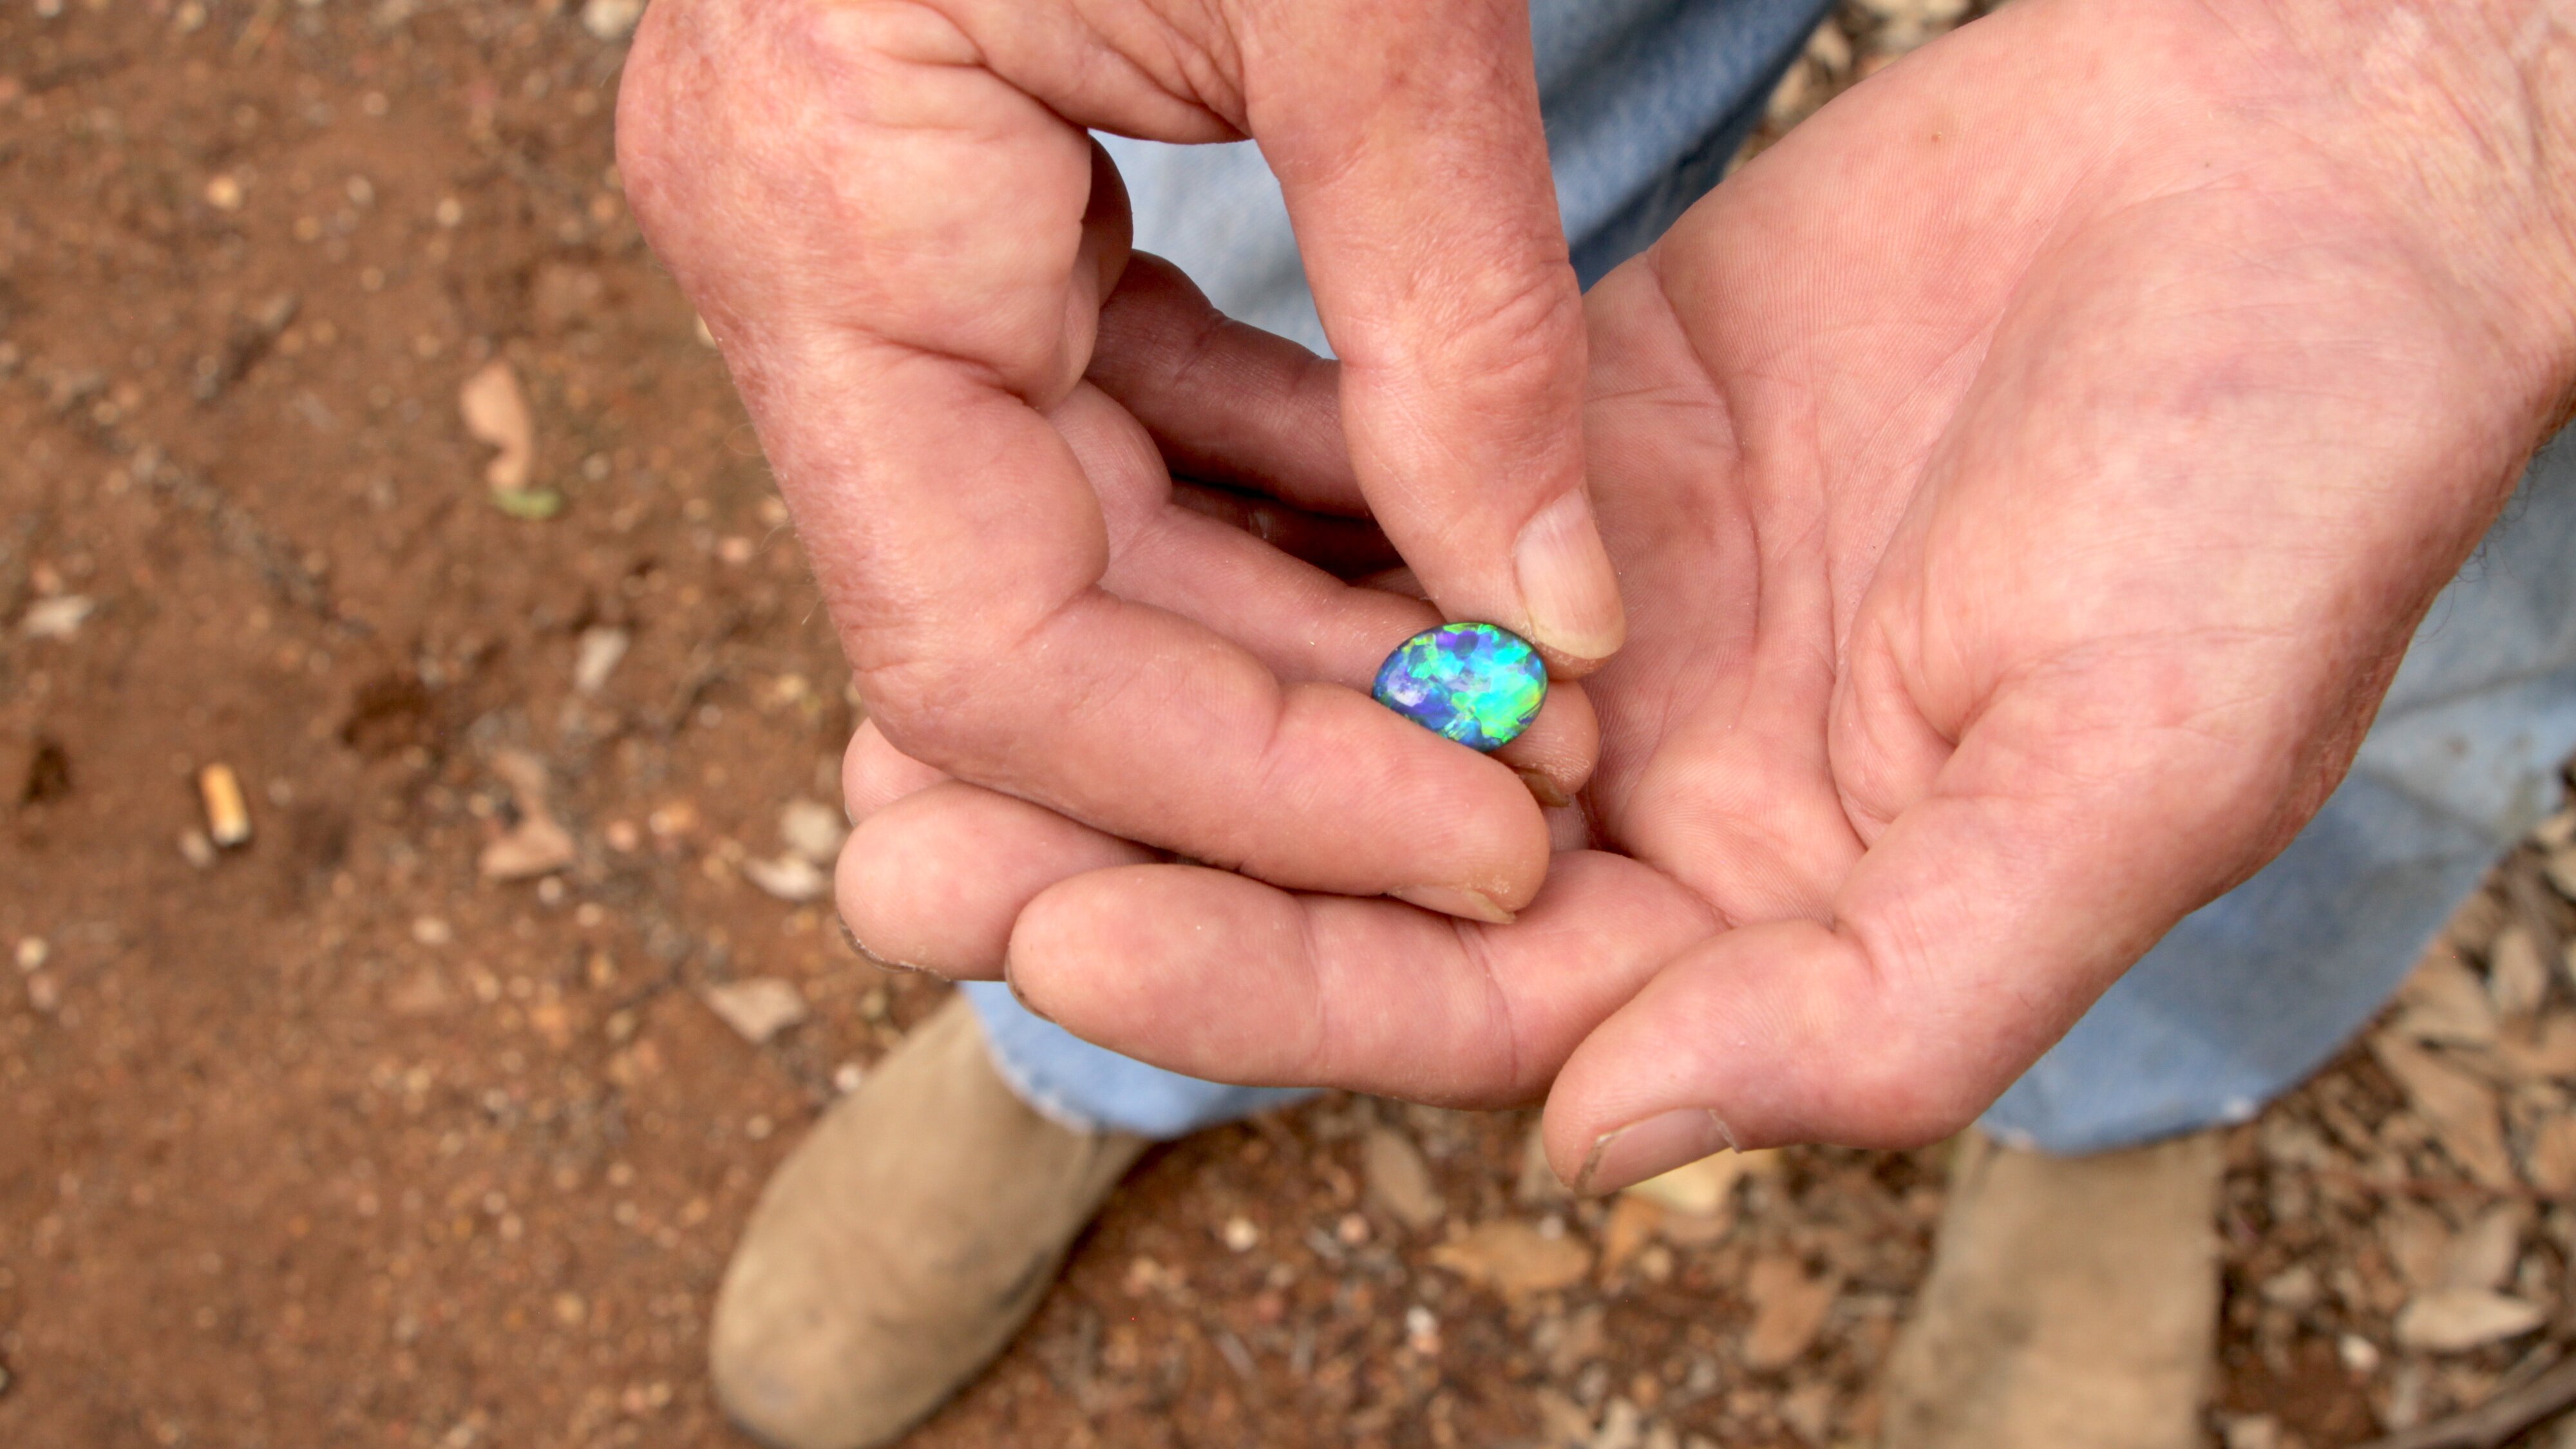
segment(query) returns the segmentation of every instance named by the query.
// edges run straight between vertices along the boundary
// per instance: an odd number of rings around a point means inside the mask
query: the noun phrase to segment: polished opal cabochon
[[[1447,623],[1412,636],[1390,654],[1377,673],[1372,696],[1382,704],[1449,739],[1482,751],[1496,750],[1523,732],[1539,711],[1547,689],[1546,664],[1529,642],[1493,624]]]

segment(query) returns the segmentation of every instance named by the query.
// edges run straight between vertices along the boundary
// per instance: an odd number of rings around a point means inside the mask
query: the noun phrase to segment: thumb
[[[1512,627],[1575,671],[1616,651],[1625,631],[1619,588],[1585,494],[1579,419],[1585,364],[1581,301],[1556,205],[1540,114],[1526,5],[1509,0],[1430,0],[1402,5],[1335,0],[1269,13],[1241,36],[1247,125],[1280,180],[1327,337],[1342,360],[1342,405],[1355,467],[1374,514],[1444,612]]]

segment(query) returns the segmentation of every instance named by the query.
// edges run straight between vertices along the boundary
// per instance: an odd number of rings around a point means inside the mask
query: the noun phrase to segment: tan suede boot
[[[2217,1134],[2206,1133],[2139,1149],[2082,1158],[2056,1158],[2004,1147],[1972,1131],[1961,1144],[1930,1275],[1885,1370],[1882,1449],[2201,1449],[2201,1411],[2212,1378],[2220,1289],[2216,1212],[2223,1161]]]
[[[1036,1307],[1073,1241],[1148,1142],[1140,1137],[1075,1133],[1035,1113],[995,1074],[972,1010],[956,997],[912,1033],[853,1094],[833,1107],[768,1183],[731,1261],[715,1306],[710,1352],[713,1381],[726,1410],[744,1430],[778,1449],[856,1449],[891,1442],[965,1384],[995,1356]]]

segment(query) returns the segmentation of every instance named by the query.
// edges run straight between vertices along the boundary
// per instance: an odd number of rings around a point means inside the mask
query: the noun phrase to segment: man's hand
[[[1098,308],[1129,264],[1124,192],[1084,126],[1185,143],[1254,137],[1280,176],[1340,372],[1293,366],[1226,400],[1232,420],[1203,448],[1219,466],[1232,433],[1311,452],[1350,489],[1322,498],[1279,480],[1295,503],[1373,514],[1448,613],[1519,629],[1572,675],[1614,652],[1623,628],[1617,589],[1581,487],[1581,309],[1546,170],[1525,6],[1511,0],[1325,1],[1288,6],[1148,0],[667,0],[645,18],[619,99],[620,163],[639,221],[722,345],[795,515],[873,720],[918,759],[1097,826],[1287,885],[1402,898],[1499,921],[1537,890],[1547,857],[1539,813],[1509,771],[1431,738],[1353,691],[1392,645],[1370,613],[1296,616],[1315,600],[1249,593],[1234,607],[1340,633],[1280,651],[1209,631],[1110,581],[1117,547],[1064,420],[1093,350]],[[1305,419],[1298,396],[1338,378],[1342,428],[1319,439],[1275,439]]]
[[[1983,1108],[2168,927],[2276,854],[2338,782],[2424,609],[2482,533],[2576,377],[2576,229],[2569,225],[2568,119],[2527,109],[2530,64],[2570,74],[2566,31],[2457,28],[2458,10],[2358,7],[2342,31],[2284,9],[2025,0],[1861,86],[1736,177],[1589,298],[1594,363],[1586,430],[1601,521],[1636,611],[1629,648],[1588,683],[1602,732],[1601,764],[1582,800],[1592,848],[1567,852],[1514,926],[1468,926],[1382,902],[1299,895],[1203,867],[1105,863],[1087,831],[1013,817],[862,734],[847,773],[862,823],[843,862],[841,902],[854,919],[949,940],[1076,1033],[1177,1069],[1242,1082],[1335,1083],[1454,1103],[1549,1097],[1547,1143],[1559,1172],[1605,1190],[1718,1148],[1810,1139],[1908,1145],[1950,1133]],[[1167,434],[1226,366],[1160,370],[1104,354],[1106,386]],[[1015,852],[1012,925],[910,887],[969,875],[1006,840]],[[1169,301],[1122,326],[1150,357],[1184,357],[1198,322]]]

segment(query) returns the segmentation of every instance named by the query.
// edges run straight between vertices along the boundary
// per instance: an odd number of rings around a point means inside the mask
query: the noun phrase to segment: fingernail
[[[1560,788],[1555,780],[1538,769],[1522,768],[1515,771],[1537,802],[1546,808],[1560,808],[1573,803],[1573,799]]]
[[[1051,1024],[1058,1024],[1053,1017],[1033,1003],[1017,986],[1011,964],[1006,957],[1003,968],[1002,978],[1013,999],[1025,1012]]]
[[[1532,642],[1576,659],[1599,660],[1614,654],[1624,640],[1624,616],[1616,575],[1596,528],[1586,496],[1578,486],[1541,510],[1525,525],[1514,546],[1514,567]]]
[[[849,925],[845,918],[835,915],[834,920],[846,944],[869,963],[880,968],[924,975],[937,975],[930,968],[902,961],[881,955],[866,945]]]
[[[1395,899],[1435,912],[1497,925],[1507,925],[1514,922],[1517,915],[1481,893],[1463,888],[1439,886],[1420,886],[1390,890],[1386,894]]]
[[[1716,1153],[1737,1149],[1732,1132],[1713,1110],[1702,1108],[1685,1108],[1668,1111],[1600,1136],[1594,1143],[1571,1187],[1576,1194],[1588,1196],[1605,1195]]]

